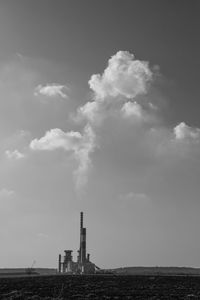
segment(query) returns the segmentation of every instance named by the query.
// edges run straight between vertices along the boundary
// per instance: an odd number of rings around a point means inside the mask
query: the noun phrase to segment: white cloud
[[[114,106],[111,102],[111,105],[107,105],[109,104],[105,102],[94,101],[90,102],[88,102],[79,108],[75,117],[74,120],[79,122],[85,120],[94,127],[95,126],[99,126],[101,125],[103,120],[111,114],[114,110]]]
[[[123,106],[121,110],[123,115],[123,116],[128,117],[136,117],[138,119],[142,119],[144,117],[144,113],[142,108],[141,105],[140,105],[135,101],[136,102],[132,102],[128,101],[130,102],[126,102]]]
[[[10,151],[12,150],[7,150],[5,151],[5,155],[6,155],[8,159],[12,159],[17,160],[21,159],[25,157],[25,154],[24,154],[19,151],[15,149],[16,150]]]
[[[16,193],[12,190],[6,189],[7,188],[2,188],[0,191],[0,198],[6,198],[11,197]]]
[[[93,123],[94,121],[95,123],[98,114],[99,108],[98,102],[94,101],[90,102],[88,102],[84,105],[79,108],[78,113],[78,117],[85,118],[89,121]]]
[[[199,157],[200,153],[199,149],[200,137],[200,128],[193,127],[186,125],[183,121],[181,123],[174,127],[159,126],[151,128],[150,130],[146,129],[148,140],[147,147],[151,148],[157,157],[157,158],[162,157],[163,161],[166,159],[173,161],[179,161],[179,159],[184,160],[195,160],[199,161]]]
[[[63,149],[71,154],[74,159],[78,162],[78,166],[74,173],[77,187],[83,186],[87,181],[87,177],[91,164],[91,153],[94,152],[97,146],[97,134],[108,135],[109,130],[115,130],[118,132],[117,136],[122,152],[125,151],[127,157],[121,156],[119,161],[128,161],[127,169],[132,162],[139,169],[145,165],[150,165],[158,162],[165,161],[163,157],[169,158],[174,157],[181,156],[181,153],[191,151],[190,143],[179,143],[183,140],[199,140],[200,134],[200,129],[190,127],[182,122],[174,128],[165,126],[159,117],[159,109],[150,101],[153,101],[151,97],[140,97],[148,92],[148,88],[154,77],[154,69],[150,69],[148,62],[144,61],[136,60],[133,54],[125,51],[119,51],[108,60],[108,65],[102,75],[98,74],[92,75],[89,81],[89,85],[94,93],[93,101],[89,101],[82,106],[78,108],[77,113],[74,119],[80,121],[84,121],[86,125],[82,131],[73,131],[65,132],[58,128],[47,131],[45,135],[39,139],[31,140],[30,147],[33,151],[40,150],[52,151],[58,149]],[[37,93],[54,97],[54,96],[61,93],[64,86],[55,85],[39,86]],[[149,198],[144,194],[130,193],[123,197],[126,199],[145,201]],[[130,131],[131,123],[126,122],[126,119],[138,122],[138,126],[133,126]],[[112,126],[110,120],[106,121],[111,118],[116,126]],[[144,122],[148,122],[148,126],[144,126]],[[111,155],[113,156],[117,155],[117,151]],[[105,130],[101,130],[100,127],[104,127]],[[60,88],[54,90],[55,86]],[[182,157],[186,157],[185,153]]]
[[[46,132],[46,134],[41,138],[32,140],[30,144],[30,148],[33,150],[53,150],[62,148],[67,151],[71,151],[70,150],[74,151],[78,148],[81,141],[82,140],[82,136],[80,132],[76,132],[72,131],[64,133],[60,128],[56,128]]]
[[[83,140],[82,144],[79,148],[78,151],[75,152],[75,156],[79,162],[79,164],[78,168],[75,172],[76,182],[78,188],[82,187],[83,186],[87,183],[87,175],[89,168],[91,165],[91,161],[90,154],[94,151],[97,146],[96,141],[96,136],[91,126],[87,125],[84,130]]]
[[[146,93],[148,84],[152,79],[152,72],[149,67],[148,62],[144,61],[136,60],[135,59],[134,55],[126,51],[119,51],[113,56],[109,59],[107,68],[104,71],[103,75],[98,74],[92,75],[89,84],[90,88],[94,91],[97,98],[113,97],[122,96],[129,99],[133,98],[138,95]]]
[[[67,96],[64,90],[68,89],[67,86],[54,83],[50,84],[45,85],[47,86],[38,85],[35,89],[34,95],[36,96],[41,95],[49,97],[53,97],[60,96],[62,98],[67,98]]]
[[[102,74],[92,75],[89,81],[89,86],[93,91],[95,96],[93,102],[88,102],[78,109],[76,120],[86,120],[91,124],[96,125],[100,125],[105,118],[115,115],[119,115],[120,111],[122,111],[124,116],[135,115],[137,118],[146,117],[145,110],[137,102],[127,102],[127,100],[132,99],[139,95],[146,94],[150,83],[153,79],[153,73],[149,67],[148,62],[135,60],[134,55],[126,51],[119,51],[109,59],[107,67]],[[147,106],[149,111],[153,109],[149,106]]]
[[[83,133],[72,131],[68,132],[64,132],[60,129],[53,129],[49,131],[41,138],[32,140],[29,147],[33,150],[49,150],[63,149],[72,153],[74,157],[78,162],[78,169],[74,173],[77,187],[79,188],[86,184],[87,180],[87,175],[91,162],[90,154],[93,152],[96,146],[96,138],[95,134],[92,129],[88,124],[84,129]]]
[[[143,209],[149,209],[152,203],[151,199],[147,194],[143,193],[128,192],[130,193],[120,195],[119,199],[121,200],[123,204],[131,205],[132,206],[133,204],[134,209],[138,210]]]
[[[134,56],[128,52],[119,51],[108,61],[108,65],[103,74],[93,75],[89,82],[89,86],[93,91],[95,96],[93,101],[88,102],[82,106],[78,108],[76,119],[81,120],[85,120],[91,127],[95,131],[101,132],[96,126],[105,126],[111,122],[103,122],[108,118],[115,122],[121,117],[131,121],[137,122],[138,126],[135,126],[131,133],[126,133],[130,148],[130,159],[137,156],[140,164],[144,164],[142,157],[143,156],[146,163],[160,161],[161,157],[175,157],[179,156],[186,157],[185,153],[192,150],[190,146],[185,145],[180,147],[178,140],[188,138],[197,139],[199,135],[199,130],[188,126],[183,122],[173,129],[165,126],[162,121],[158,107],[153,104],[151,97],[139,97],[135,99],[136,96],[141,96],[147,93],[149,85],[152,82],[154,75],[153,71],[149,68],[148,62],[135,60]],[[145,199],[144,194],[131,194],[126,197],[133,199]],[[122,137],[124,131],[117,127],[119,132],[118,137],[119,141],[126,138]],[[150,126],[143,126],[147,121]],[[125,123],[119,122],[119,126]]]
[[[190,139],[195,140],[197,141],[200,137],[200,129],[198,128],[194,128],[187,125],[183,122],[179,123],[174,129],[175,138],[178,140],[183,140]]]
[[[130,192],[126,194],[120,196],[120,199],[126,200],[137,201],[148,201],[151,199],[144,193],[138,193]]]
[[[37,237],[43,239],[47,239],[49,236],[47,234],[43,233],[39,232],[41,233],[37,233]]]

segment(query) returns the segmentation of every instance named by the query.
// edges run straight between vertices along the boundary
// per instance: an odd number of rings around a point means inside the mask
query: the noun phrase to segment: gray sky
[[[59,0],[55,1],[12,0],[0,0],[0,7],[0,224],[1,249],[0,254],[0,267],[28,267],[36,259],[38,267],[57,267],[58,254],[65,249],[74,249],[74,260],[79,244],[79,211],[84,211],[88,237],[87,247],[93,261],[100,267],[141,266],[199,266],[200,240],[199,228],[200,158],[199,79],[200,27],[199,20],[200,6],[199,1],[168,0],[134,1]]]

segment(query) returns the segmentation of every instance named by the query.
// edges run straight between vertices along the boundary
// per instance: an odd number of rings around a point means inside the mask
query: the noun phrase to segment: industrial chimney
[[[80,253],[79,251],[80,262],[81,264],[85,263],[86,259],[86,228],[83,227],[83,212],[81,212],[80,215]]]

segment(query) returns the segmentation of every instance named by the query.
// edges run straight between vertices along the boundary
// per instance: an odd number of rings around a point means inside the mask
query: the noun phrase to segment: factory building
[[[77,262],[73,262],[72,252],[74,251],[70,250],[64,250],[65,254],[63,258],[60,253],[59,255],[58,268],[58,272],[60,273],[75,274],[94,274],[99,269],[95,264],[90,261],[90,254],[87,254],[86,249],[86,228],[83,227],[83,212],[81,212],[80,215],[80,246],[78,252]]]

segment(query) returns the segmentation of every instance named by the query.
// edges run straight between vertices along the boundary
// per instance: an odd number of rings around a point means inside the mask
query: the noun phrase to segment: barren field
[[[0,299],[11,300],[19,299],[20,300],[27,299],[31,300],[48,299],[89,299],[93,300],[98,299],[151,299],[200,299],[200,277],[190,276],[122,276],[106,275],[84,276],[54,275],[56,276],[34,276],[26,277],[4,278],[0,278]]]

